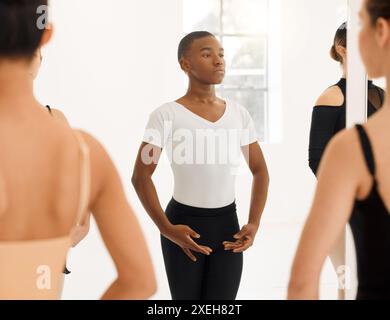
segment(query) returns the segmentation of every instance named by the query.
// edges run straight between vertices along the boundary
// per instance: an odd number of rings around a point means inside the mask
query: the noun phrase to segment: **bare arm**
[[[268,194],[269,180],[269,176],[266,162],[259,144],[257,142],[243,148],[243,153],[253,176],[250,210],[248,222],[235,237],[238,241],[234,243],[228,242],[224,243],[226,249],[230,249],[237,253],[245,251],[252,246],[257,232],[259,228],[262,215],[265,207]]]
[[[360,183],[356,174],[357,168],[356,154],[357,142],[352,131],[345,131],[338,135],[331,142],[325,153],[319,169],[318,184],[313,204],[300,241],[293,266],[290,281],[288,299],[319,299],[319,284],[321,271],[325,260],[334,247],[343,232],[352,212],[354,200]]]
[[[152,177],[156,169],[162,153],[162,149],[147,143],[142,143],[139,150],[133,172],[132,183],[143,206],[160,231],[163,235],[169,229],[171,225],[162,208],[157,193]]]
[[[85,133],[82,133],[84,138],[90,149],[91,159],[91,174],[92,180],[91,201],[90,206],[105,244],[113,259],[118,273],[118,277],[103,295],[102,299],[145,299],[150,297],[156,291],[156,282],[152,263],[147,245],[136,217],[126,198],[120,178],[117,171],[108,154],[96,139]]]
[[[165,237],[180,246],[184,252],[191,260],[196,261],[196,257],[192,254],[191,250],[208,255],[213,251],[208,247],[199,245],[191,238],[200,238],[199,234],[188,226],[178,225],[172,225],[166,216],[161,206],[152,177],[155,171],[162,152],[161,148],[147,143],[142,143],[138,154],[132,178],[132,183],[145,209],[160,231]]]
[[[263,154],[259,144],[255,143],[244,148],[244,154],[249,156],[246,160],[251,171],[253,176],[253,181],[251,199],[250,211],[248,224],[252,224],[257,226],[261,225],[260,224],[261,217],[265,207],[268,194],[269,180],[270,182],[269,175],[267,165]]]

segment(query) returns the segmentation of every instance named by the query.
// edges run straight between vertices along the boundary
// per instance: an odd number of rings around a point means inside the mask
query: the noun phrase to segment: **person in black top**
[[[356,246],[357,258],[358,290],[356,299],[390,299],[390,148],[390,103],[387,91],[383,107],[372,116],[364,126],[360,125],[337,134],[327,146],[317,173],[318,183],[315,198],[298,247],[290,278],[288,299],[319,299],[319,281],[324,261],[335,245],[352,215],[355,223],[351,224]],[[386,77],[388,86],[390,79],[390,2],[381,0],[365,0],[360,11],[361,28],[360,35],[360,52],[370,78]]]
[[[317,175],[318,169],[324,152],[329,142],[335,135],[346,127],[346,102],[347,82],[346,78],[347,70],[347,24],[343,23],[336,32],[330,54],[333,59],[341,64],[343,74],[339,82],[327,89],[318,100],[313,110],[310,134],[309,153],[309,165],[314,175]],[[368,93],[367,114],[370,118],[376,111],[382,107],[384,100],[384,90],[375,85],[371,79],[368,83]],[[330,254],[331,261],[337,273],[344,272],[340,268],[345,264],[344,251],[344,234],[338,243]],[[339,300],[345,300],[345,289],[340,285],[339,292]],[[350,221],[351,225],[356,224],[357,208],[356,207]]]
[[[343,23],[337,31],[335,36],[334,43],[331,49],[331,54],[332,58],[340,63],[343,70],[343,74],[339,82],[327,89],[318,100],[315,107],[313,108],[310,134],[309,153],[309,165],[313,173],[317,175],[318,168],[325,149],[331,138],[346,127],[346,95],[347,85],[346,74],[347,72],[346,67],[347,63],[346,58],[347,32],[346,23]],[[367,111],[368,117],[372,116],[383,104],[385,95],[384,90],[377,86],[370,80],[368,83],[368,100]]]

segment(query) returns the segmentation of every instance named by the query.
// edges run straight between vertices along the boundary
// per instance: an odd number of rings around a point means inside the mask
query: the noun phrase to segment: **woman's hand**
[[[199,239],[200,235],[188,226],[184,225],[171,225],[166,232],[164,232],[163,236],[178,245],[191,260],[195,262],[197,261],[196,257],[193,255],[192,251],[194,251],[206,255],[211,255],[212,249],[206,246],[199,245],[191,238]]]
[[[231,242],[227,241],[223,242],[223,244],[225,248],[225,250],[231,250],[235,253],[239,253],[243,252],[247,250],[253,245],[254,241],[256,235],[259,227],[253,224],[248,224],[244,226],[243,227],[240,232],[239,232],[233,237],[237,240],[235,242]]]

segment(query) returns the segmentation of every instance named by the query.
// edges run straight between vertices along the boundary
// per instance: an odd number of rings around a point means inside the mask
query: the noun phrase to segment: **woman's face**
[[[365,65],[369,78],[377,78],[384,77],[386,68],[389,63],[390,29],[388,21],[382,18],[378,19],[374,26],[372,22],[371,18],[367,9],[367,5],[370,0],[365,0],[359,14],[361,27],[359,38],[360,51],[364,65]]]
[[[30,73],[33,79],[35,79],[37,76],[41,65],[42,59],[41,51],[39,48],[34,54],[33,58],[30,65]]]
[[[194,41],[191,46],[182,62],[182,69],[188,74],[190,78],[194,78],[203,83],[214,85],[221,84],[225,76],[225,68],[224,51],[220,43],[215,37],[209,36]]]

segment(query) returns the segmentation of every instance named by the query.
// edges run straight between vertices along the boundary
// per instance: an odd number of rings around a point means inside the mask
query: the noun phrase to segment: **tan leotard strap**
[[[82,223],[85,216],[86,216],[89,203],[90,189],[90,163],[89,148],[85,141],[80,132],[73,130],[74,133],[78,141],[80,150],[81,157],[80,164],[80,191],[79,206],[78,211],[75,222],[75,226],[80,226]],[[52,109],[49,105],[45,105],[51,115],[53,115]],[[0,198],[1,200],[1,193]]]
[[[75,135],[78,140],[80,149],[80,189],[79,206],[78,211],[75,222],[75,226],[80,226],[83,222],[83,220],[87,214],[89,204],[90,190],[90,155],[89,148],[85,141],[80,132],[74,131]]]

